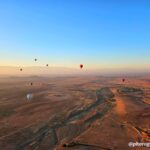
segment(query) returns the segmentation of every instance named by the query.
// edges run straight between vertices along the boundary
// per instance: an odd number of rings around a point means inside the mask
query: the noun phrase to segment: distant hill
[[[79,69],[70,68],[60,67],[44,67],[46,66],[42,67],[38,66],[28,67],[14,67],[4,66],[0,66],[0,75],[8,75],[12,77],[20,76],[25,75],[29,75],[35,77],[37,77],[41,75],[65,75],[69,74],[67,75],[78,74],[84,74],[88,72],[85,69],[84,71],[79,68]],[[22,68],[22,71],[20,71],[20,68]]]
[[[20,67],[3,66],[0,66],[0,76],[5,76],[7,75],[12,77],[23,76],[30,76],[37,77],[42,75],[47,76],[47,75],[50,76],[59,75],[57,76],[68,75],[150,75],[150,70],[144,71],[146,70],[125,69],[103,69],[95,70],[83,68],[83,69],[78,68],[74,68],[56,67],[43,67],[39,66],[25,67],[21,67],[24,70],[20,71]]]

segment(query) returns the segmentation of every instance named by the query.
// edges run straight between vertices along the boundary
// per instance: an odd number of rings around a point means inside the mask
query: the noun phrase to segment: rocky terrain
[[[16,78],[7,78],[0,80],[1,85],[0,90],[0,147],[4,150],[81,150],[126,150],[131,149],[128,145],[129,142],[150,142],[150,123],[149,119],[150,115],[150,108],[149,104],[150,100],[150,88],[149,77],[135,77],[137,78],[128,77],[125,83],[122,83],[121,79],[117,77],[97,77],[52,77],[48,78],[44,77]],[[33,94],[33,99],[29,102],[26,98],[26,94],[30,92]],[[145,150],[149,148],[141,147],[139,149]],[[32,80],[33,86],[29,84]],[[133,149],[138,149],[137,147]]]

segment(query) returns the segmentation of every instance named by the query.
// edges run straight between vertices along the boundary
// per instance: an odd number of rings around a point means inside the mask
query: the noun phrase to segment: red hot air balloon
[[[80,64],[80,68],[82,69],[83,68],[83,64]]]
[[[125,82],[125,79],[123,77],[122,82]]]

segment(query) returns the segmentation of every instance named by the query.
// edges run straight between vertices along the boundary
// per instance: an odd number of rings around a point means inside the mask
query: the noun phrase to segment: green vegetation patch
[[[7,117],[11,116],[14,112],[13,110],[0,110],[0,117]]]

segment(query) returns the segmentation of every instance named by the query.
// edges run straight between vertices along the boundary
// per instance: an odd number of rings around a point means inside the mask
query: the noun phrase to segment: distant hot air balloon
[[[20,71],[23,71],[22,67],[21,69],[20,67]]]
[[[37,61],[36,57],[34,60]]]
[[[83,68],[83,64],[80,64],[80,68],[82,69]]]
[[[45,65],[48,67],[48,64]]]
[[[125,79],[123,77],[122,82],[125,82]]]
[[[33,95],[34,94],[30,93],[26,95],[27,100],[32,100],[33,96]]]

